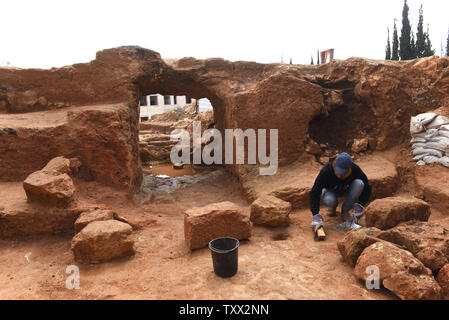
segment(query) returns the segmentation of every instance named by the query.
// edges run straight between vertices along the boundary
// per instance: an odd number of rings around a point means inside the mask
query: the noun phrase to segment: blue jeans
[[[342,192],[334,192],[329,190],[325,188],[322,189],[322,198],[324,205],[331,208],[336,209],[338,205],[338,198],[347,197],[342,206],[342,211],[345,212],[349,211],[358,200],[364,188],[364,182],[359,179],[355,179],[347,190]]]

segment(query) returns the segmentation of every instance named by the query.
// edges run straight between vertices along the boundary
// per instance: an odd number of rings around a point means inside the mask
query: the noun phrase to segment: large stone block
[[[379,238],[399,245],[405,248],[411,252],[425,265],[434,271],[437,271],[449,262],[449,230],[435,222],[410,221],[406,223],[402,223],[394,228],[384,231],[379,234]]]
[[[254,224],[272,226],[272,227],[283,226],[287,226],[290,222],[289,215],[292,207],[291,203],[282,200],[273,196],[269,195],[263,195],[254,201],[251,205],[251,214],[250,219]]]
[[[390,197],[388,198],[378,199],[372,202],[366,209],[366,225],[369,227],[375,227],[384,230],[395,226],[402,222],[413,220],[427,221],[430,215],[430,206],[425,202],[419,199],[411,197]]]
[[[79,232],[90,223],[94,221],[98,221],[113,220],[114,218],[114,214],[113,210],[96,208],[82,213],[75,222],[74,226],[75,228],[75,233]]]
[[[37,202],[48,206],[67,207],[75,198],[75,187],[72,180],[69,175],[65,174],[55,175],[42,171],[38,171],[29,175],[25,180],[23,184],[29,202]]]
[[[109,220],[105,221],[95,221],[90,223],[79,232],[72,240],[71,247],[76,261],[86,263],[97,263],[127,256],[134,254],[134,242],[131,237],[132,227],[125,223],[114,220]]]
[[[372,273],[368,272],[368,267],[375,266],[379,269],[379,280],[382,285],[404,300],[416,300],[441,299],[441,288],[432,276],[431,270],[426,267],[408,251],[399,248],[394,245],[387,242],[376,242],[365,249],[359,257],[355,269],[356,276],[365,282]]]
[[[337,246],[342,256],[343,260],[353,267],[355,266],[358,258],[365,248],[381,240],[376,237],[382,231],[376,228],[363,228],[361,229],[353,230],[346,235],[342,241],[337,242]]]
[[[448,300],[449,300],[449,264],[446,264],[439,272],[436,279],[437,279],[438,282],[442,289],[442,293],[443,299]]]
[[[190,250],[207,246],[210,241],[218,237],[233,237],[240,240],[249,238],[251,236],[252,224],[248,216],[243,213],[242,208],[231,202],[225,201],[226,202],[215,203],[202,207],[197,207],[187,210],[184,215],[184,231],[186,244]]]

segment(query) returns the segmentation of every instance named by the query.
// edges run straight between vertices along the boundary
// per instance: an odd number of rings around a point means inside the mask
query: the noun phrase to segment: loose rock
[[[369,266],[375,266],[379,268],[379,280],[382,285],[404,300],[441,299],[441,288],[433,277],[431,271],[427,268],[409,252],[387,242],[376,242],[365,249],[358,259],[355,269],[355,273],[357,277],[365,281],[372,274],[367,271]]]
[[[79,232],[86,226],[90,223],[94,221],[101,221],[110,220],[114,219],[114,213],[112,210],[104,209],[94,209],[82,213],[78,218],[75,223],[75,233]]]
[[[225,201],[226,202],[215,203],[202,207],[197,207],[187,210],[184,215],[184,229],[185,239],[187,246],[190,250],[207,246],[210,241],[218,237],[233,237],[240,240],[249,238],[251,236],[252,224],[247,216],[243,212],[242,208],[231,202]]]
[[[365,248],[381,240],[376,237],[382,231],[376,228],[362,228],[350,232],[346,235],[342,241],[337,242],[337,246],[343,258],[343,260],[353,267],[355,266],[358,258]]]
[[[372,202],[366,209],[366,225],[369,227],[375,227],[384,230],[395,226],[404,221],[416,220],[427,221],[430,215],[430,206],[425,202],[419,199],[412,197],[390,197],[388,198],[378,199]]]
[[[291,209],[292,205],[290,203],[270,195],[263,195],[254,201],[251,205],[251,214],[250,219],[254,224],[270,226],[274,227],[281,226],[285,226],[289,225],[290,221],[289,216]]]
[[[432,270],[437,271],[449,262],[449,230],[434,222],[430,222],[410,221],[412,222],[403,223],[389,230],[385,231],[379,234],[379,238],[399,245],[405,248],[414,254],[421,262]]]
[[[449,300],[449,264],[446,264],[439,272],[436,279],[437,279],[438,282],[442,289],[442,293],[443,299],[448,300]]]
[[[128,256],[134,254],[134,242],[130,236],[132,232],[132,227],[125,223],[114,220],[108,220],[106,221],[95,221],[90,223],[79,232],[72,240],[71,247],[76,261],[84,263],[97,263]]]

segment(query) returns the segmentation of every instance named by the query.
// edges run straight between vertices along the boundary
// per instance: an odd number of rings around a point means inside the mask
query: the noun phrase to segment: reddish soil
[[[86,202],[107,204],[139,228],[135,232],[137,253],[134,257],[96,265],[80,265],[80,290],[67,290],[65,284],[67,276],[65,272],[67,265],[76,264],[70,249],[71,237],[42,237],[38,239],[24,241],[0,240],[0,299],[7,299],[320,299],[396,299],[393,295],[384,290],[377,291],[367,290],[362,282],[357,280],[351,267],[342,262],[335,242],[344,236],[330,228],[339,222],[336,218],[327,219],[327,239],[323,242],[315,242],[310,226],[311,215],[307,208],[291,213],[292,224],[285,228],[254,227],[253,234],[250,240],[242,241],[239,250],[239,272],[231,279],[221,279],[214,274],[209,249],[205,248],[189,252],[185,245],[183,231],[183,211],[188,208],[226,200],[234,202],[248,208],[249,203],[242,197],[226,171],[220,170],[200,181],[170,193],[157,203],[137,205],[127,199],[126,194],[105,187],[95,182],[75,181],[81,197]],[[4,199],[27,199],[20,183],[1,183],[0,196]]]

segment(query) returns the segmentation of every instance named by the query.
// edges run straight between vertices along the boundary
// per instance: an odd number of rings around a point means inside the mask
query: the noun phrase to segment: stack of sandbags
[[[447,108],[441,108],[432,112],[420,114],[411,118],[410,131],[412,137],[411,141],[413,150],[412,152],[414,161],[417,161],[417,165],[422,165],[436,163],[449,167],[449,118],[447,115]]]

